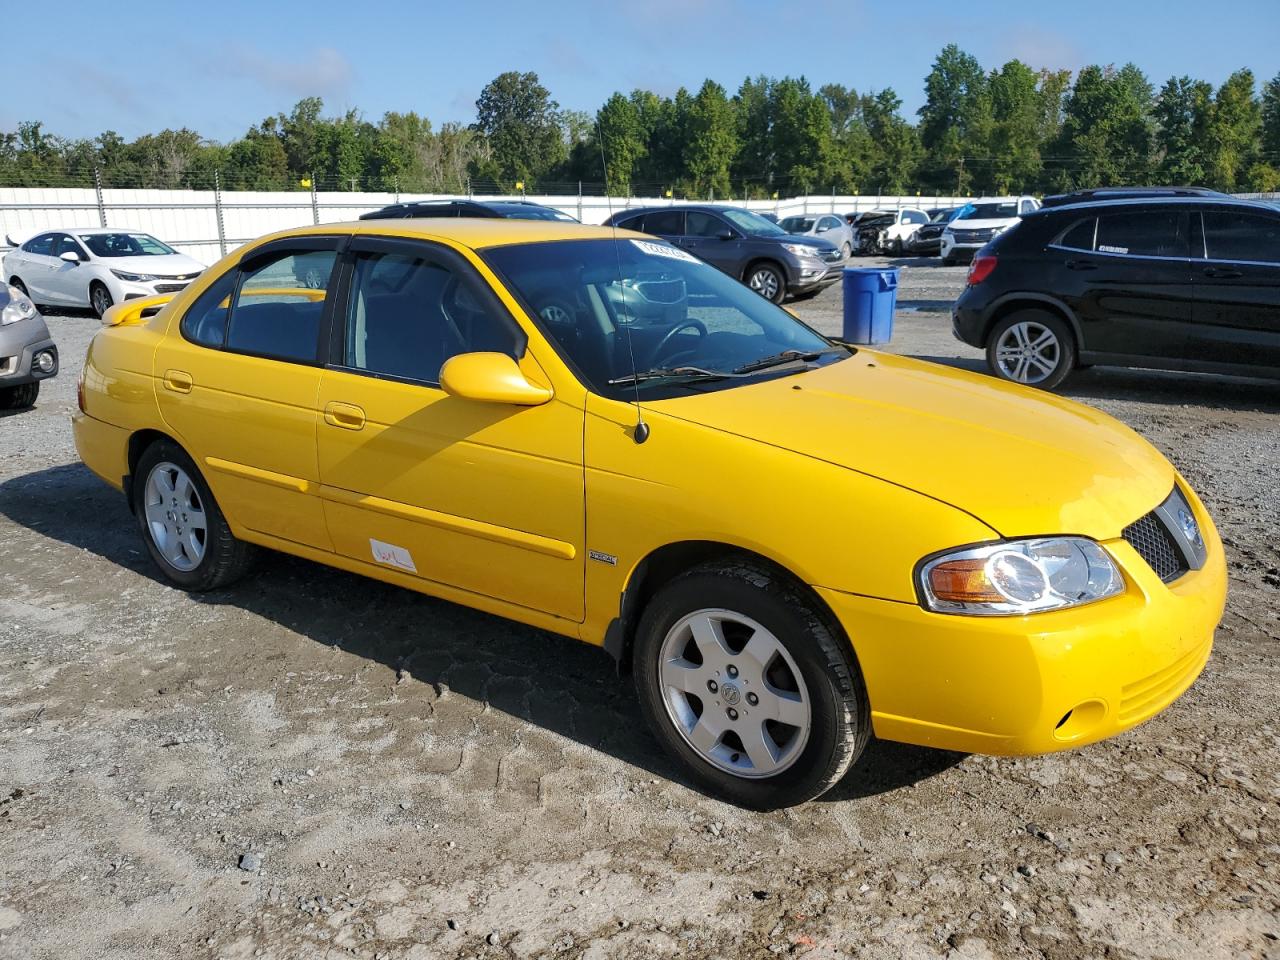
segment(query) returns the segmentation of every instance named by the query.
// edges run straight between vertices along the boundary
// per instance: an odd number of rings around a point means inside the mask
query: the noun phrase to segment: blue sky
[[[941,46],[955,41],[990,68],[1017,56],[1035,67],[1078,68],[1084,64],[1136,62],[1158,86],[1171,75],[1187,73],[1217,84],[1240,65],[1252,68],[1261,82],[1280,73],[1280,22],[1275,0],[1129,2],[1002,0],[825,3],[820,0],[652,0],[528,3],[468,2],[223,0],[204,4],[136,0],[125,5],[69,0],[63,3],[5,5],[7,89],[0,101],[0,129],[13,129],[19,120],[40,119],[51,132],[78,138],[112,128],[128,138],[167,127],[190,126],[211,139],[227,140],[306,95],[323,96],[329,115],[355,106],[373,121],[389,110],[416,110],[437,125],[447,120],[472,121],[476,96],[487,81],[504,70],[534,70],[563,107],[593,111],[613,91],[642,86],[666,95],[711,76],[732,92],[746,75],[805,75],[815,86],[834,81],[863,90],[893,86],[912,114],[922,101],[922,80]]]

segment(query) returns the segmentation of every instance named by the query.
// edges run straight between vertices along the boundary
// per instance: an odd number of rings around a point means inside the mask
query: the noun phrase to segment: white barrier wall
[[[380,193],[223,192],[219,202],[213,191],[103,189],[100,203],[95,189],[0,188],[0,240],[20,243],[38,231],[61,228],[107,226],[141,230],[154,235],[203,263],[210,264],[245,242],[271,232],[307,224],[343,222],[396,201],[454,198],[458,195],[420,195]],[[785,216],[802,213],[844,213],[899,206],[932,207],[959,204],[970,198],[910,196],[849,196],[819,195],[776,201],[728,201],[724,203]],[[587,223],[601,223],[613,213],[633,207],[707,201],[660,198],[611,198],[600,196],[514,196],[476,198],[495,200],[526,199],[556,208]]]

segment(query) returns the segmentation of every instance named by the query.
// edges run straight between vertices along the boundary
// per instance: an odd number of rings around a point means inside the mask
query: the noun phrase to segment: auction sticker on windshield
[[[663,244],[632,239],[631,243],[648,255],[658,256],[693,263],[699,263],[696,257],[680,249]]]

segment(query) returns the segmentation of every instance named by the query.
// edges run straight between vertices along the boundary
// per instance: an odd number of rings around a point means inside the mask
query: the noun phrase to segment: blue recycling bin
[[[859,268],[845,267],[843,273],[843,338],[852,343],[869,345],[888,343],[892,336],[899,272],[898,268]]]

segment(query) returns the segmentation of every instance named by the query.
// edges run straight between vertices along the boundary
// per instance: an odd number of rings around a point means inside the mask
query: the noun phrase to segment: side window
[[[55,237],[52,252],[52,256],[59,257],[64,253],[69,252],[75,252],[82,260],[87,259],[86,253],[81,247],[71,236],[64,234],[60,234]]]
[[[186,311],[180,325],[181,334],[191,342],[210,347],[221,348],[224,341],[230,300],[234,292],[239,272],[238,268],[233,268],[225,273],[201,294]]]
[[[56,235],[52,234],[45,234],[27,241],[21,248],[26,252],[39,255],[52,256],[52,248],[54,239]]]
[[[1061,246],[1075,250],[1090,251],[1094,250],[1094,240],[1097,221],[1096,217],[1090,217],[1076,223],[1063,234],[1059,242]]]
[[[1209,259],[1274,263],[1280,263],[1280,218],[1276,218],[1232,211],[1207,211],[1203,213],[1204,222],[1206,255]]]
[[[1033,204],[1030,200],[1021,200],[1019,206],[1019,215],[1025,215],[1034,212],[1035,208]]]
[[[921,212],[917,211],[907,211],[904,218],[904,222],[911,224],[922,224],[928,221],[927,216]]]
[[[654,235],[679,236],[685,234],[684,223],[685,216],[683,211],[662,211],[646,214],[644,232]]]
[[[1178,210],[1150,211],[1138,211],[1099,216],[1096,238],[1097,252],[1138,256],[1185,257],[1189,254],[1186,238],[1178,233],[1182,215]]]
[[[840,227],[840,221],[833,217],[828,216],[823,218],[818,229],[825,231],[837,229]]]
[[[686,235],[709,238],[715,238],[728,231],[729,227],[716,216],[703,212],[691,211],[686,214]]]
[[[226,343],[227,349],[281,359],[309,363],[316,362],[320,323],[328,287],[337,252],[326,250],[282,253],[264,261],[258,261],[242,272],[242,279],[231,308]]]
[[[643,215],[621,219],[616,225],[621,229],[625,229],[634,230],[639,232],[643,232]]]
[[[368,252],[356,256],[344,333],[343,367],[382,376],[437,384],[443,363],[453,356],[471,352],[500,352],[516,358],[516,337],[513,329],[474,293],[468,279],[459,277],[454,271],[419,254]]]

